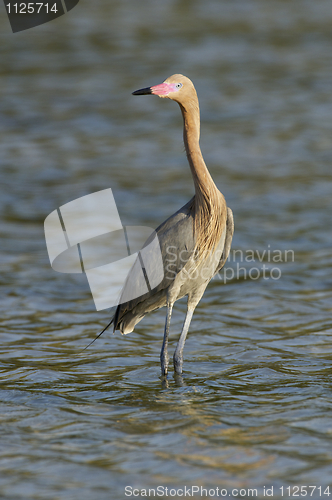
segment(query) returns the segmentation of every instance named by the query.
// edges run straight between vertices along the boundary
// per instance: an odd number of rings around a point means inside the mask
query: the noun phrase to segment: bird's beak
[[[133,92],[132,95],[145,95],[152,94],[152,90],[151,87],[147,87],[147,88],[140,89]]]
[[[167,97],[170,92],[174,92],[177,90],[175,84],[170,84],[165,82],[161,83],[161,84],[146,88],[138,90],[132,93],[134,95],[143,95],[150,94],[157,95],[161,97]]]

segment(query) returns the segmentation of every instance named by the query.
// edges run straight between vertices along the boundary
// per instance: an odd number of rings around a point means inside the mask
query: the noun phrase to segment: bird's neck
[[[194,219],[194,228],[196,243],[196,253],[198,257],[197,262],[204,261],[210,253],[214,251],[222,235],[226,222],[226,205],[224,197],[217,188],[206,166],[199,146],[200,124],[200,118],[198,100],[196,99],[189,102],[186,106],[180,105],[184,121],[184,143],[195,186],[195,194],[193,207]]]
[[[184,130],[183,135],[185,148],[188,160],[191,170],[194,182],[196,198],[206,197],[213,192],[218,191],[216,186],[207,168],[202,155],[199,143],[200,131],[200,115],[198,102],[194,101],[185,107],[180,104],[184,122]]]

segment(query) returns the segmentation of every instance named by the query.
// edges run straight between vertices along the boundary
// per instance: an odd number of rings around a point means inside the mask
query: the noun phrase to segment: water
[[[125,486],[140,488],[199,486],[209,489],[243,489],[242,498],[249,498],[248,488],[257,488],[257,498],[264,498],[264,488],[274,487],[273,497],[293,498],[292,485],[315,485],[310,498],[329,498],[324,487],[331,485],[332,459],[331,336],[332,332],[331,137],[332,132],[331,5],[329,1],[206,0],[147,2],[97,0],[89,3],[82,0],[70,14],[43,26],[13,35],[1,9],[1,99],[0,103],[1,153],[1,393],[0,497],[4,499],[125,499]],[[127,337],[107,332],[84,353],[80,352],[108,321],[108,311],[96,312],[84,276],[57,274],[49,265],[43,234],[43,221],[56,207],[86,194],[112,187],[123,224],[156,226],[193,196],[193,186],[183,150],[180,113],[176,104],[151,97],[131,97],[132,90],[160,82],[177,71],[193,79],[200,99],[202,123],[201,147],[209,169],[234,212],[236,229],[233,244],[235,259],[228,264],[228,282],[218,278],[210,284],[194,316],[186,346],[183,385],[169,375],[168,387],[160,381],[159,359],[165,310],[149,315]],[[171,341],[174,346],[183,321],[185,301],[176,303],[171,329]],[[271,258],[282,255],[280,263]]]

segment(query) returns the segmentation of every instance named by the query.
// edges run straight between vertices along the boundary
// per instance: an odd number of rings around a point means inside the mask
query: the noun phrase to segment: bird
[[[161,224],[155,231],[158,237],[164,269],[164,277],[158,285],[143,296],[123,302],[120,300],[113,317],[102,333],[113,323],[114,331],[119,330],[123,335],[132,332],[137,323],[148,313],[166,306],[166,316],[163,340],[160,356],[161,370],[162,377],[167,377],[169,364],[168,346],[171,317],[174,303],[183,297],[187,296],[187,309],[181,333],[173,356],[174,374],[182,376],[183,366],[183,350],[194,310],[201,299],[210,280],[222,269],[229,255],[234,229],[233,212],[227,205],[223,195],[216,186],[205,164],[199,144],[200,130],[200,118],[199,103],[195,87],[190,79],[180,74],[174,74],[160,84],[133,91],[132,96],[153,95],[172,100],[179,104],[183,118],[183,137],[186,153],[194,184],[195,194],[186,204]],[[139,278],[134,276],[134,265],[124,285],[121,296],[125,297],[131,281]]]

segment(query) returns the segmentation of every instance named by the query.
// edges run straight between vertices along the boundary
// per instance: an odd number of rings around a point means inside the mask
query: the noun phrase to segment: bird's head
[[[163,98],[168,98],[182,104],[187,100],[193,97],[193,92],[196,97],[196,92],[193,84],[190,79],[180,74],[175,74],[166,79],[163,83],[153,86],[141,89],[136,91],[131,94],[136,95],[156,95]]]

